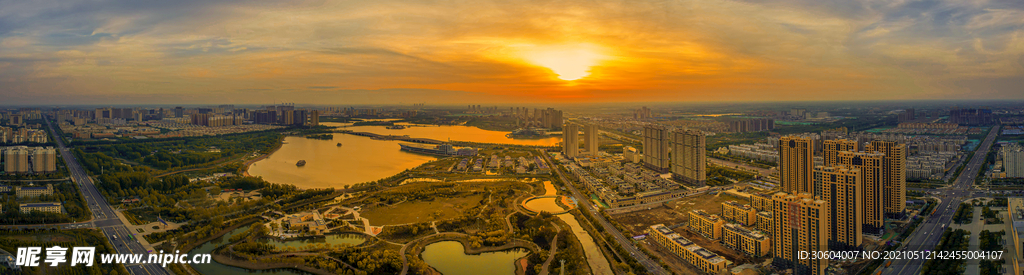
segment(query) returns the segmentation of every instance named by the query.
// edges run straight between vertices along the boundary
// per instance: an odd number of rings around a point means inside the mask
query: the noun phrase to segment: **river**
[[[441,242],[433,243],[426,246],[421,254],[421,256],[426,263],[443,274],[450,275],[492,274],[497,275],[514,275],[515,271],[514,260],[524,257],[530,252],[523,249],[513,249],[505,251],[489,252],[482,253],[475,255],[467,255],[462,244],[456,241],[443,241]]]
[[[584,230],[572,214],[560,214],[555,216],[567,224],[568,224],[573,234],[582,245],[588,264],[591,268],[592,274],[609,275],[614,274],[607,259],[605,258],[600,249],[588,232]],[[527,203],[531,209],[563,209],[555,203],[555,198],[543,198],[533,200]],[[556,188],[548,181],[544,182],[545,190],[545,196],[553,196],[557,194]]]
[[[333,134],[334,140],[310,139],[296,136],[286,137],[281,147],[266,158],[250,165],[248,173],[274,183],[292,184],[301,189],[318,188],[343,188],[352,184],[373,181],[388,177],[436,159],[436,157],[400,151],[399,141],[385,140],[374,140],[367,137],[344,134]],[[381,134],[408,135],[412,137],[473,142],[553,146],[559,142],[560,138],[555,137],[540,139],[513,139],[505,137],[506,132],[483,130],[475,127],[459,126],[413,126],[400,130],[391,130],[381,126],[351,126],[351,123],[322,123],[327,126],[349,126],[343,129]],[[300,160],[305,160],[306,164],[302,167],[295,164]]]

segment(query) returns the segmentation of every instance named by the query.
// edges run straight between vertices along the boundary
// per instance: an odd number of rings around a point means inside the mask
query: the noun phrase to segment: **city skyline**
[[[1016,85],[1024,81],[1023,5],[1013,1],[835,2],[778,1],[767,3],[741,1],[501,3],[317,2],[196,2],[160,3],[59,1],[55,2],[3,3],[0,10],[0,94],[6,104],[137,104],[167,102],[182,104],[295,102],[299,104],[475,103],[538,102],[548,103],[770,101],[1024,99]]]

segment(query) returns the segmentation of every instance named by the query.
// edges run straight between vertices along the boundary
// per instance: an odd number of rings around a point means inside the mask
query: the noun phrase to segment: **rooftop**
[[[20,204],[20,207],[50,207],[57,206],[57,207],[61,206],[61,204],[57,202],[48,202],[44,203],[30,203]]]

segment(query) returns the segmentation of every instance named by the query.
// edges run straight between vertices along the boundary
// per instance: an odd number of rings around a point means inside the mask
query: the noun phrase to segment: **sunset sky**
[[[554,102],[731,101],[965,99],[1024,99],[1024,2],[1017,0],[993,1],[808,0],[602,1],[121,1],[0,1],[0,104],[125,104],[148,103],[215,104],[252,104],[291,102],[302,104]]]

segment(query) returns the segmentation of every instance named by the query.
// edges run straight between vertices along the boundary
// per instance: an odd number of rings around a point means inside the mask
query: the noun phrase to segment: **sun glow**
[[[591,68],[596,65],[598,61],[602,59],[603,55],[585,45],[578,45],[576,46],[568,46],[542,47],[529,52],[525,56],[526,60],[534,64],[548,68],[556,74],[559,79],[570,81],[577,80],[589,76]]]

